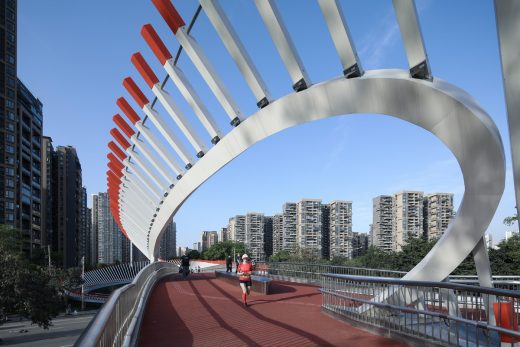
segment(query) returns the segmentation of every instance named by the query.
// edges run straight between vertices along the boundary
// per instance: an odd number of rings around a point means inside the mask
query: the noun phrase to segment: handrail
[[[412,280],[405,280],[392,278],[367,276],[347,275],[328,273],[322,273],[321,275],[325,277],[343,279],[345,280],[358,281],[370,283],[375,283],[390,284],[406,286],[413,286],[436,287],[455,290],[463,290],[499,296],[505,296],[520,299],[520,292],[486,287],[474,286],[464,284],[449,282],[420,281]]]
[[[74,345],[78,347],[104,346],[108,345],[113,346],[121,346],[125,343],[125,339],[130,325],[135,326],[135,316],[142,314],[145,304],[143,298],[147,298],[156,281],[167,275],[178,271],[178,266],[167,262],[155,262],[142,269],[130,284],[115,290],[78,339]]]
[[[480,346],[499,345],[501,341],[516,340],[520,341],[520,333],[512,322],[518,318],[520,306],[520,292],[516,291],[468,285],[459,283],[407,280],[393,278],[321,273],[322,309],[327,312],[372,326],[385,329],[396,334],[449,345],[471,345]]]

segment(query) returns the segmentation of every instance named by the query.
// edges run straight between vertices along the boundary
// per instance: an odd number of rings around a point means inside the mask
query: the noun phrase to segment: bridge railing
[[[75,346],[80,347],[103,346],[129,346],[135,343],[132,339],[136,338],[138,334],[136,332],[139,327],[147,300],[152,288],[159,279],[167,275],[178,272],[178,266],[174,264],[166,262],[156,262],[150,264],[141,270],[131,283],[114,291],[108,300],[103,306],[80,337],[76,342]]]
[[[400,278],[406,274],[406,272],[399,271],[375,269],[355,267],[340,266],[325,264],[313,264],[282,262],[257,262],[255,266],[255,272],[259,275],[266,275],[273,278],[298,282],[314,283],[318,284],[321,283],[321,273],[328,273],[348,275],[369,276]]]
[[[388,330],[389,332],[452,346],[498,346],[502,342],[520,341],[520,334],[517,323],[520,315],[520,292],[491,288],[479,287],[447,282],[408,281],[399,279],[331,274],[322,274],[322,310],[350,321],[357,321]]]

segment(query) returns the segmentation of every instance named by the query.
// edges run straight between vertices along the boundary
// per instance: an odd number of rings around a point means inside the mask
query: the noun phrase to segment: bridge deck
[[[216,279],[214,274],[190,274],[190,280],[184,280],[177,275],[165,279],[156,286],[147,307],[141,332],[140,346],[313,346],[403,346],[404,344],[360,330],[322,314],[320,310],[321,296],[316,286],[276,281],[272,283],[272,294],[268,295],[253,294],[249,299],[250,306],[246,308],[241,304],[240,288]]]

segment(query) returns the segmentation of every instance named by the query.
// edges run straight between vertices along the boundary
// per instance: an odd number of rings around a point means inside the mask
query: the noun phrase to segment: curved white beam
[[[440,281],[447,277],[474,249],[484,234],[495,212],[503,192],[505,181],[505,162],[501,138],[493,121],[474,99],[462,90],[437,78],[432,81],[410,78],[408,71],[398,70],[366,71],[363,77],[351,79],[339,78],[315,85],[304,91],[285,96],[246,119],[241,126],[234,129],[214,147],[183,177],[166,198],[151,230],[148,254],[157,254],[161,232],[186,200],[201,184],[228,163],[256,143],[282,130],[304,123],[339,115],[362,113],[391,115],[428,130],[440,139],[451,151],[461,167],[465,185],[465,192],[458,212],[446,231],[428,255],[406,275],[405,279]]]

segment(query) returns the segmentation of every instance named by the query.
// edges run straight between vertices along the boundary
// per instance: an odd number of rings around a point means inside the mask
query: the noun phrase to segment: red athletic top
[[[253,269],[253,267],[251,263],[241,263],[239,266],[238,271],[239,273],[243,273],[239,276],[239,280],[242,281],[250,281]]]

